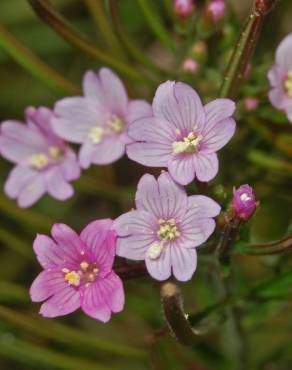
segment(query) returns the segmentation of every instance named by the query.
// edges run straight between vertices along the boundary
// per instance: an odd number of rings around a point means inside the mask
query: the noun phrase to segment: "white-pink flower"
[[[228,99],[216,99],[203,106],[201,100],[195,90],[187,84],[180,82],[167,81],[158,87],[152,104],[153,112],[152,116],[139,119],[131,124],[129,128],[129,136],[137,142],[127,145],[127,155],[133,160],[150,167],[167,167],[170,174],[175,181],[182,185],[186,185],[196,178],[200,181],[208,181],[214,178],[218,171],[218,158],[216,152],[224,146],[231,138],[235,131],[235,122],[232,116],[235,110],[235,103]]]
[[[289,35],[285,37],[278,47],[276,51],[276,59],[275,63],[268,73],[268,77],[271,85],[271,89],[269,93],[269,98],[273,106],[279,110],[284,111],[291,123],[292,121],[292,32]]]
[[[167,172],[160,174],[157,180],[152,175],[146,174],[140,179],[136,194],[136,209],[122,215],[115,220],[113,227],[118,236],[116,254],[134,260],[145,260],[147,269],[151,276],[158,280],[165,280],[173,274],[179,281],[187,281],[192,277],[197,265],[197,255],[196,248],[207,240],[215,228],[215,222],[213,218],[219,214],[220,206],[210,198],[202,195],[187,196],[184,188],[173,181]]]
[[[114,162],[124,155],[126,143],[131,142],[127,134],[127,130],[129,123],[137,119],[151,114],[151,107],[145,100],[129,100],[124,86],[121,80],[110,69],[102,68],[98,74],[91,71],[86,72],[83,81],[83,90],[84,96],[80,97],[71,97],[65,98],[56,103],[54,110],[57,116],[54,122],[54,130],[61,137],[71,142],[75,143],[82,144],[79,154],[79,161],[82,168],[88,168],[92,163],[100,165],[106,165]]]
[[[29,107],[25,110],[27,124],[13,120],[4,121],[1,125],[0,144],[0,151],[2,156],[15,164],[5,184],[5,193],[9,198],[16,199],[20,207],[29,207],[47,192],[51,196],[59,200],[65,200],[72,196],[75,191],[69,182],[80,177],[80,170],[75,153],[63,140],[56,136],[52,129],[52,120],[54,116],[52,111],[44,107],[37,108]]]

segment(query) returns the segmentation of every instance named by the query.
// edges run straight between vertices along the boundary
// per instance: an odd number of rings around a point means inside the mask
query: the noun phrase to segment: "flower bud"
[[[215,24],[219,22],[224,16],[225,14],[225,1],[223,0],[211,0],[207,6],[205,10],[205,14],[207,19],[212,23]]]
[[[246,220],[250,219],[253,214],[255,211],[258,205],[258,203],[257,203],[254,195],[253,190],[249,185],[245,184],[246,185],[241,185],[238,189],[234,189],[233,193],[232,208],[234,212],[236,218],[241,219],[246,221]]]
[[[251,97],[246,97],[243,102],[245,110],[247,111],[251,111],[255,110],[258,106],[259,102],[258,99]]]
[[[194,4],[193,0],[174,0],[173,6],[174,8],[174,13],[179,16],[185,18],[187,17],[193,12],[194,8]]]
[[[183,71],[187,73],[194,74],[196,74],[198,72],[199,68],[199,63],[195,60],[191,58],[186,58],[183,63],[182,68]]]

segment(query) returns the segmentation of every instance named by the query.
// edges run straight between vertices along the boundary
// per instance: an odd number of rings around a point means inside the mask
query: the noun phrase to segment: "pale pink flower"
[[[5,184],[5,193],[9,198],[16,199],[20,207],[29,207],[47,192],[53,197],[59,200],[65,200],[72,196],[74,192],[73,187],[68,183],[80,177],[80,168],[75,154],[63,140],[56,136],[52,129],[52,120],[54,116],[52,111],[44,107],[36,108],[30,107],[25,110],[27,124],[12,120],[5,121],[1,123],[0,146],[1,155],[10,161],[16,164],[12,170]]]
[[[174,8],[174,13],[182,17],[187,17],[193,12],[194,8],[194,1],[192,0],[174,0],[173,4]]]
[[[150,167],[168,167],[169,172],[173,179],[182,185],[186,185],[196,178],[200,181],[209,181],[215,177],[218,171],[218,158],[216,152],[224,146],[231,138],[235,131],[235,122],[232,116],[235,109],[235,103],[228,99],[215,99],[204,106],[195,90],[187,84],[180,82],[167,81],[159,86],[154,97],[152,106],[153,110],[153,116],[140,119],[132,123],[129,128],[129,134],[136,142],[127,146],[127,155],[133,160]]]
[[[207,18],[213,23],[218,23],[225,15],[225,11],[226,5],[224,0],[211,0],[206,7],[205,12]]]
[[[134,260],[145,260],[147,269],[151,276],[158,280],[165,280],[173,274],[179,281],[185,281],[191,278],[197,266],[197,255],[196,248],[207,240],[215,228],[215,222],[213,218],[219,214],[220,206],[210,198],[202,195],[187,196],[185,189],[173,181],[167,172],[160,174],[157,180],[151,175],[146,174],[140,179],[136,195],[136,209],[122,215],[115,220],[113,227],[118,236],[117,243],[117,255]]]
[[[57,116],[53,123],[55,132],[61,137],[71,142],[82,144],[79,154],[79,161],[82,168],[88,168],[92,163],[100,165],[104,165],[112,163],[116,161],[124,155],[126,143],[131,142],[127,134],[127,130],[129,123],[137,119],[151,114],[151,107],[145,100],[129,100],[124,86],[121,80],[110,69],[102,68],[98,74],[91,71],[86,72],[83,81],[83,90],[84,96],[80,97],[68,97],[63,99],[56,103],[54,110]]]
[[[109,321],[113,312],[122,312],[124,305],[124,293],[122,281],[112,269],[115,256],[116,234],[111,228],[113,222],[108,219],[93,221],[83,230],[79,236],[70,228],[64,224],[55,224],[51,229],[52,238],[42,235],[37,235],[33,247],[39,262],[44,269],[34,281],[30,289],[30,295],[33,302],[44,302],[41,307],[40,314],[50,318],[66,315],[80,308],[88,315],[103,322]]]
[[[285,112],[287,116],[292,124],[292,32],[289,35],[285,37],[278,47],[276,51],[276,59],[275,63],[268,73],[268,77],[271,85],[271,89],[269,93],[269,98],[273,106],[278,109]]]
[[[189,73],[195,74],[199,70],[199,66],[198,62],[191,58],[188,58],[184,60],[182,67],[183,71]]]

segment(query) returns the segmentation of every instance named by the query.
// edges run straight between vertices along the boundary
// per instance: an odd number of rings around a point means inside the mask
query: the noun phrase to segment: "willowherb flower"
[[[113,227],[118,236],[117,243],[117,255],[134,260],[145,260],[148,271],[152,277],[158,280],[166,280],[172,273],[179,281],[186,281],[190,279],[196,269],[197,259],[196,247],[205,242],[213,232],[215,227],[215,221],[211,218],[218,215],[221,207],[214,201],[208,197],[200,195],[188,196],[183,188],[172,180],[167,172],[160,174],[157,180],[151,175],[146,174],[140,179],[136,195],[136,209],[122,215],[115,220]]]
[[[211,0],[206,7],[205,11],[205,15],[210,22],[214,23],[218,23],[225,15],[225,9],[226,7],[225,0]]]
[[[269,93],[269,97],[270,101],[274,107],[280,110],[285,112],[291,123],[292,121],[292,32],[289,35],[285,37],[278,47],[276,51],[276,58],[275,63],[268,73],[268,77],[270,82],[271,88]]]
[[[116,239],[116,234],[111,228],[113,220],[106,219],[95,221],[86,226],[79,236],[65,224],[55,224],[51,229],[52,239],[44,235],[37,235],[33,247],[39,262],[44,269],[34,281],[30,289],[30,295],[33,302],[44,302],[41,307],[40,314],[46,317],[54,317],[66,315],[80,308],[88,315],[98,320],[105,322],[109,321],[112,312],[119,312],[123,310],[124,302],[124,293],[122,281],[112,269],[115,255]]]
[[[194,8],[194,0],[174,0],[173,3],[174,13],[181,17],[187,17],[193,12]]]
[[[143,100],[129,100],[124,86],[121,80],[110,70],[106,68],[101,68],[98,74],[91,71],[86,72],[83,81],[83,97],[71,97],[65,98],[56,103],[54,110],[57,116],[53,123],[55,132],[61,137],[71,142],[82,144],[79,154],[79,160],[81,167],[88,168],[91,163],[102,165],[108,164],[117,161],[125,152],[125,147],[127,143],[131,142],[127,134],[127,128],[129,123],[137,119],[151,114],[151,108],[150,104]]]
[[[245,184],[246,185],[241,185],[238,189],[234,189],[233,194],[232,204],[232,208],[234,212],[236,217],[243,220],[247,220],[252,216],[256,209],[258,205],[254,195],[253,190],[249,185]]]
[[[189,183],[196,177],[199,181],[208,181],[215,177],[218,171],[218,160],[216,152],[224,146],[231,138],[235,131],[235,120],[231,117],[235,109],[235,103],[228,99],[216,99],[203,106],[198,94],[187,83],[168,81],[159,86],[154,97],[152,106],[153,110],[153,116],[140,119],[132,123],[129,128],[129,134],[136,142],[127,146],[127,154],[129,158],[146,166],[159,167],[167,167],[172,178],[183,186]]]
[[[0,145],[0,151],[3,157],[16,164],[12,170],[5,184],[5,192],[7,196],[18,201],[19,207],[29,207],[47,192],[53,197],[59,200],[65,200],[72,196],[74,192],[73,188],[68,182],[80,178],[80,168],[75,154],[63,140],[56,136],[52,129],[52,120],[54,116],[52,111],[44,107],[36,108],[32,107],[28,107],[25,112],[27,124],[12,120],[5,121],[1,124]]]

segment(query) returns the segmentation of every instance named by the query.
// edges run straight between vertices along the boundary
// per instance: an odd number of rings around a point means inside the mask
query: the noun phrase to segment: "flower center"
[[[243,193],[240,195],[240,199],[243,201],[247,201],[251,199],[251,198],[247,193]]]
[[[97,144],[101,142],[104,133],[104,129],[103,128],[99,126],[95,126],[90,129],[88,136],[90,140],[93,144]]]
[[[110,131],[110,132],[119,133],[123,131],[125,126],[125,122],[121,119],[115,115],[112,115],[108,121],[107,120],[107,125]]]
[[[176,223],[175,219],[165,220],[161,219],[158,221],[160,226],[157,232],[157,236],[158,236],[160,240],[165,241],[171,241],[179,237],[181,234],[176,225]]]
[[[182,154],[185,153],[192,154],[198,151],[200,141],[202,140],[202,136],[200,135],[196,136],[194,132],[192,132],[188,134],[188,136],[183,138],[183,140],[173,142],[172,147],[172,151],[174,155]]]
[[[290,70],[287,75],[287,77],[285,81],[284,82],[284,86],[285,92],[286,92],[288,96],[292,98],[292,70]]]
[[[86,288],[87,287],[93,282],[94,282],[98,274],[99,270],[94,262],[92,265],[85,261],[80,262],[80,268],[78,271],[72,270],[71,271],[67,268],[63,268],[62,271],[64,274],[64,279],[69,285],[78,286],[82,283],[81,282],[85,283]]]
[[[30,167],[37,170],[41,170],[47,167],[51,161],[51,160],[55,161],[59,161],[63,157],[64,153],[62,149],[58,147],[52,146],[48,148],[48,154],[42,153],[38,153],[33,155],[29,158],[28,163]]]

